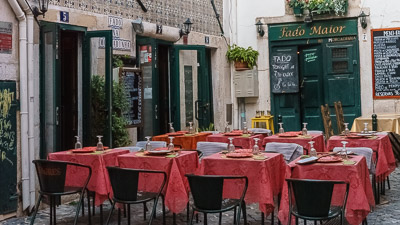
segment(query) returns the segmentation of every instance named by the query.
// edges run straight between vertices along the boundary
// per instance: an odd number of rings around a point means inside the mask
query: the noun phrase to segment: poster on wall
[[[142,121],[142,114],[143,92],[143,82],[142,75],[139,69],[133,69],[124,67],[121,74],[120,79],[125,89],[126,97],[128,101],[129,106],[127,111],[122,113],[127,120],[128,122],[128,127],[136,127],[141,125]]]
[[[12,52],[12,23],[8,22],[4,22],[0,21],[0,54],[11,54]]]
[[[390,28],[386,29],[375,29],[371,30],[372,48],[372,63],[373,85],[373,96],[375,99],[396,98],[400,98],[400,32],[400,28]]]

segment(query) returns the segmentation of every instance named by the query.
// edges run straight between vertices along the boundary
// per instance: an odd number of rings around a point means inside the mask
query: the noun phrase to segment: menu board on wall
[[[120,81],[124,86],[126,94],[126,98],[127,98],[129,103],[129,107],[127,111],[123,113],[128,122],[128,127],[133,127],[140,126],[142,122],[142,113],[143,91],[143,80],[142,75],[139,69],[123,68],[121,74]]]
[[[379,29],[371,30],[372,44],[372,58],[373,88],[374,98],[400,98],[400,32],[400,28],[392,28],[388,29]]]
[[[294,93],[299,92],[298,64],[297,48],[290,47],[288,48],[281,48],[273,50],[270,58],[271,84],[271,88],[273,93]]]

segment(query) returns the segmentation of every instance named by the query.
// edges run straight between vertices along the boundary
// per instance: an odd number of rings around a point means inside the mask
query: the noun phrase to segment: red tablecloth
[[[371,209],[375,204],[373,192],[365,157],[361,156],[355,156],[350,159],[357,162],[353,165],[344,165],[341,163],[317,163],[305,165],[299,165],[295,164],[296,160],[290,163],[287,168],[286,175],[287,178],[315,179],[324,180],[341,180],[348,181],[350,185],[349,193],[346,208],[346,212],[345,216],[348,222],[353,225],[357,225],[361,223],[363,219],[367,217]],[[289,204],[288,197],[288,189],[286,181],[282,193],[282,195],[279,216],[280,221],[284,224],[288,223]],[[335,200],[339,202],[343,198],[337,198],[333,195],[333,204],[335,204]],[[336,194],[336,191],[344,191],[344,187],[342,188],[334,188]]]
[[[281,192],[285,175],[286,164],[282,155],[274,153],[263,153],[267,158],[264,160],[256,160],[252,158],[243,158],[239,159],[229,158],[224,158],[224,155],[217,153],[210,156],[203,158],[201,164],[201,174],[206,175],[234,175],[247,176],[249,181],[247,192],[245,197],[246,203],[259,203],[259,209],[263,212],[267,214],[272,212],[274,208],[274,196],[277,196]],[[228,183],[224,187],[223,195],[227,198],[238,197],[239,193],[237,192],[242,190],[241,184],[234,183]]]
[[[197,152],[192,151],[182,151],[178,157],[171,158],[167,158],[164,156],[149,156],[139,152],[135,152],[119,156],[118,159],[119,166],[122,168],[131,168],[136,169],[157,170],[167,172],[167,182],[163,191],[165,195],[165,205],[174,213],[179,213],[185,209],[188,201],[189,185],[185,174],[191,173],[195,173],[199,166],[199,162]],[[160,176],[143,176],[139,184],[139,189],[147,191],[158,191],[160,183]]]
[[[108,175],[106,168],[108,166],[117,166],[117,156],[124,154],[129,153],[129,150],[111,149],[103,152],[85,153],[73,153],[70,151],[66,151],[51,153],[47,156],[49,160],[69,161],[67,162],[79,163],[85,165],[90,166],[92,170],[92,175],[87,187],[91,191],[96,192],[95,199],[95,205],[97,206],[101,204],[108,199],[108,194],[112,191]],[[67,174],[66,185],[73,186],[77,186],[81,185],[79,179],[74,178],[81,176],[86,176],[86,169],[76,173],[72,176]]]
[[[226,136],[223,134],[213,134],[215,135],[211,135],[207,136],[207,141],[210,142],[218,142],[229,143],[229,139],[227,139],[231,137],[234,138],[233,141],[234,146],[244,149],[251,149],[254,145],[254,138],[259,138],[260,140],[258,143],[258,144],[261,150],[262,148],[262,140],[264,136],[261,134],[251,135],[253,136],[247,137],[242,137],[241,135],[237,136]]]
[[[185,134],[187,135],[172,136],[174,137],[173,141],[174,145],[179,146],[183,149],[191,150],[195,150],[197,146],[197,142],[202,141],[206,141],[206,137],[212,133],[196,133],[198,134],[190,135]],[[152,137],[153,142],[154,141],[164,141],[168,144],[170,141],[167,134],[163,134],[165,135],[160,135]]]
[[[347,147],[368,147],[378,154],[378,159],[376,167],[376,176],[386,177],[392,172],[393,172],[396,167],[396,163],[392,149],[392,145],[391,145],[389,137],[386,135],[379,135],[372,139],[368,138],[354,139],[349,139],[342,136],[332,136],[328,141],[327,146],[327,150],[331,150],[335,147],[341,147],[344,145],[340,142],[344,141],[348,142]]]
[[[308,142],[312,141],[316,142],[314,144],[314,148],[319,152],[325,152],[325,145],[324,138],[322,134],[311,134],[306,136],[290,137],[279,137],[278,135],[274,135],[267,137],[266,136],[263,140],[263,146],[264,146],[268,143],[272,142],[287,143],[294,143],[298,144],[302,146],[304,150],[306,150],[307,154],[310,147],[310,145]]]

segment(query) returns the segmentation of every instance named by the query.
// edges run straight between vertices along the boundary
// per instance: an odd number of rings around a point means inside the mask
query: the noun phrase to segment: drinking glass
[[[310,145],[310,150],[309,155],[312,157],[317,157],[317,153],[316,150],[313,145],[315,142],[313,141],[308,142]]]
[[[344,123],[345,126],[344,135],[349,135],[350,133],[350,129],[349,131],[348,124],[350,123]]]
[[[344,141],[340,142],[343,144],[342,151],[341,150],[341,155],[342,159],[347,160],[348,160],[347,152],[346,148],[346,144],[349,142]]]
[[[247,134],[248,133],[247,122],[245,122],[247,121],[243,122],[243,134]]]
[[[280,127],[279,130],[280,135],[281,134],[285,132],[283,128],[283,123],[281,122],[282,123],[278,123]]]
[[[252,150],[254,155],[258,155],[259,154],[259,150],[258,141],[261,139],[257,138],[254,138],[255,143]]]
[[[169,131],[170,133],[174,133],[175,131],[173,126],[173,122],[171,122],[169,123],[170,127],[169,125]]]
[[[230,132],[229,123],[230,122],[226,122],[225,131],[225,133],[229,133]]]
[[[307,135],[308,130],[307,129],[306,127],[308,123],[303,123],[303,127],[304,126],[302,130],[302,135]]]
[[[174,137],[169,137],[170,141],[170,143],[168,145],[168,150],[174,153],[175,153],[175,150],[173,142]]]
[[[365,125],[363,132],[361,132],[367,134],[368,132],[368,123],[364,123],[364,127]]]
[[[96,146],[96,151],[103,151],[104,149],[103,144],[101,140],[101,138],[104,136],[99,135],[97,136],[98,140],[97,147]]]
[[[235,146],[233,144],[233,139],[235,138],[230,137],[232,138],[228,138],[230,142],[229,143],[228,148],[228,152],[234,152],[235,150]]]
[[[193,134],[194,133],[193,122],[189,122],[189,134]]]
[[[147,136],[145,137],[147,140],[145,147],[146,152],[147,151],[151,151],[152,149],[152,147],[150,141],[151,136]]]
[[[82,144],[81,144],[79,136],[75,136],[76,140],[75,147],[75,149],[82,149]]]

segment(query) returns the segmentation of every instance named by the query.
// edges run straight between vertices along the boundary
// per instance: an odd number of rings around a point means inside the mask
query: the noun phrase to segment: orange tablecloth
[[[202,141],[206,141],[206,137],[212,133],[198,133],[196,134],[190,135],[186,134],[186,135],[173,136],[174,140],[173,141],[174,145],[179,146],[183,149],[191,150],[195,150],[197,146],[197,142]],[[170,141],[167,134],[163,134],[165,135],[159,135],[152,138],[153,141],[164,141],[168,144]]]
[[[134,152],[119,156],[118,159],[119,166],[123,168],[143,169],[150,170],[157,170],[167,172],[167,182],[163,191],[165,198],[165,205],[174,213],[179,213],[185,209],[188,201],[189,186],[185,174],[190,173],[195,173],[199,166],[199,162],[197,152],[192,151],[182,151],[178,157],[171,158],[167,158],[164,156],[148,156],[141,152]],[[139,189],[147,191],[158,191],[161,177],[159,176],[154,176],[148,175],[140,178],[139,183]]]
[[[361,156],[355,156],[350,159],[357,162],[353,165],[345,165],[341,162],[337,163],[317,163],[305,165],[294,164],[298,159],[290,163],[287,168],[286,174],[286,178],[316,179],[323,180],[341,180],[349,182],[350,186],[346,209],[346,213],[345,216],[348,222],[353,225],[357,225],[361,223],[363,219],[367,217],[371,209],[375,204],[373,192],[365,157]],[[283,189],[280,208],[278,216],[283,225],[288,223],[289,204],[287,183],[286,181]],[[341,198],[337,198],[333,195],[332,200],[332,204],[338,204],[338,201],[342,200]],[[336,191],[345,191],[344,186],[343,188],[333,189]]]
[[[265,137],[261,134],[251,135],[253,136],[247,137],[242,137],[241,135],[237,136],[226,136],[223,134],[213,134],[215,135],[211,135],[207,136],[207,141],[212,142],[218,142],[229,143],[229,139],[227,139],[231,137],[234,138],[233,141],[234,146],[244,149],[251,149],[254,145],[254,138],[259,138],[260,140],[258,143],[259,147],[262,148],[262,138]]]
[[[247,176],[249,181],[247,192],[245,196],[246,203],[259,203],[259,209],[266,214],[272,212],[274,208],[274,196],[277,196],[281,192],[285,175],[286,164],[282,155],[275,153],[263,153],[267,158],[263,160],[256,160],[252,158],[241,158],[237,159],[231,158],[224,158],[224,155],[217,153],[210,156],[203,158],[201,164],[201,174],[208,175],[234,175]],[[244,183],[232,182],[227,182],[224,187],[223,194],[226,198],[239,197]]]
[[[308,155],[308,153],[309,147],[310,149],[310,145],[308,142],[312,141],[316,142],[314,144],[314,148],[315,148],[317,152],[325,152],[325,144],[324,139],[322,134],[311,134],[306,136],[290,137],[279,137],[278,135],[274,135],[267,137],[266,136],[263,140],[263,146],[264,146],[268,143],[272,142],[287,143],[295,143],[301,145]]]
[[[381,176],[385,177],[389,175],[396,167],[396,163],[393,152],[389,137],[386,135],[378,135],[372,139],[369,138],[353,139],[346,138],[345,136],[333,136],[328,140],[327,147],[328,150],[332,150],[335,147],[341,147],[344,145],[340,142],[344,141],[349,142],[345,145],[348,147],[366,147],[370,148],[377,153],[378,160],[376,167],[376,176]]]
[[[129,153],[129,150],[110,149],[103,152],[85,153],[72,153],[72,151],[66,151],[51,153],[47,156],[49,160],[69,161],[67,162],[79,163],[85,165],[90,166],[92,170],[92,175],[87,187],[91,191],[96,192],[95,199],[95,205],[99,205],[108,199],[108,194],[112,191],[111,186],[106,168],[108,166],[117,166],[117,156],[124,154]],[[79,179],[76,179],[76,177],[82,177],[86,176],[86,170],[82,170],[80,171],[74,171],[77,173],[71,174],[67,174],[66,185],[73,186],[80,186],[81,184]]]

